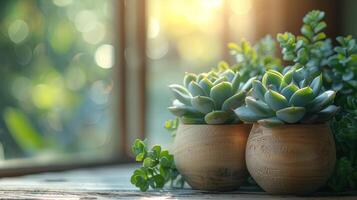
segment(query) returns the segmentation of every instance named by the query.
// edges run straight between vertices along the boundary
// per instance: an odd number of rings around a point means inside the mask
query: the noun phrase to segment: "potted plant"
[[[335,92],[330,90],[326,91],[322,90],[322,76],[312,77],[308,76],[304,68],[296,69],[293,67],[284,74],[271,70],[267,71],[263,76],[262,81],[254,80],[251,95],[245,98],[246,106],[238,108],[235,111],[239,118],[246,122],[254,124],[247,142],[246,157],[247,168],[254,180],[267,192],[273,194],[307,194],[315,191],[320,188],[325,184],[332,173],[335,165],[336,156],[334,139],[326,122],[340,109],[333,104]]]
[[[233,110],[243,105],[245,96],[251,88],[251,83],[256,78],[251,78],[247,81],[243,82],[240,78],[240,74],[229,69],[225,69],[217,72],[202,73],[197,75],[190,73],[186,74],[184,78],[183,85],[169,85],[176,99],[173,102],[173,106],[168,108],[173,114],[177,116],[180,120],[174,143],[173,152],[177,169],[191,187],[195,189],[207,190],[224,191],[237,189],[245,181],[247,174],[245,160],[245,150],[247,138],[252,125],[242,124],[235,114]]]

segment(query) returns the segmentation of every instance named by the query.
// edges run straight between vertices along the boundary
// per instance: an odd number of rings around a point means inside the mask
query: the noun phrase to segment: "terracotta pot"
[[[174,155],[176,167],[183,176],[190,186],[194,189],[217,191],[226,191],[238,189],[244,181],[248,174],[246,169],[245,158],[245,152],[247,139],[252,125],[243,124],[231,125],[192,125],[180,124],[176,134],[174,145]]]
[[[308,125],[284,125],[271,128],[267,128],[258,124],[254,124],[248,139],[247,145],[246,156],[247,168],[254,180],[267,192],[273,194],[292,194],[299,195],[308,194],[313,192],[324,186],[333,171],[335,165],[336,157],[335,143],[329,128],[326,124]]]

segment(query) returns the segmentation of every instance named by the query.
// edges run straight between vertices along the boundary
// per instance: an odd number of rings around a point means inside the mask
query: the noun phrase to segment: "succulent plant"
[[[293,68],[284,74],[284,75],[274,70],[270,70],[265,73],[262,79],[262,81],[254,80],[252,84],[252,95],[245,98],[246,106],[237,108],[235,112],[242,121],[247,122],[257,122],[265,126],[271,126],[288,123],[288,124],[297,123],[321,123],[330,119],[339,109],[338,107],[332,104],[334,102],[335,92],[331,90],[325,92],[322,88],[322,76],[320,75],[311,80],[310,80],[304,76],[305,73],[304,68],[297,69]]]
[[[246,81],[241,79],[240,73],[232,71],[230,68],[216,72],[212,71],[208,73],[202,73],[197,75],[192,73],[187,73],[184,78],[183,85],[174,84],[169,86],[176,99],[173,101],[173,105],[168,108],[170,112],[179,117],[182,123],[189,124],[221,124],[238,123],[240,122],[233,110],[240,106],[242,106],[247,93],[251,88],[252,82],[255,78],[253,77]]]

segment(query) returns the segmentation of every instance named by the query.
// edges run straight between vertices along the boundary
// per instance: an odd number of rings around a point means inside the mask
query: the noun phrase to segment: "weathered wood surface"
[[[248,190],[225,193],[218,193],[206,192],[188,189],[173,190],[153,191],[144,193],[131,186],[129,181],[130,175],[135,166],[133,165],[121,165],[119,166],[105,167],[93,169],[85,169],[63,172],[45,173],[20,177],[8,178],[4,178],[0,179],[0,199],[47,199],[60,200],[64,199],[68,200],[77,199],[85,200],[118,199],[223,199],[249,200],[262,199],[266,200],[273,199],[296,199],[327,200],[331,199],[356,200],[357,196],[340,196],[326,197],[326,195],[309,197],[277,196],[271,196],[261,192],[250,193]]]

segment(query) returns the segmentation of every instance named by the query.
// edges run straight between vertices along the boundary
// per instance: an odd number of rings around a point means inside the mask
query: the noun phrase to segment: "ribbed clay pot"
[[[267,192],[271,194],[284,194],[305,195],[313,192],[324,186],[334,169],[336,158],[336,153],[334,140],[330,130],[326,124],[308,125],[283,125],[272,128],[267,128],[258,124],[254,124],[248,139],[246,153],[247,168],[254,180]]]
[[[238,189],[244,181],[248,174],[246,169],[245,156],[246,143],[252,125],[243,124],[231,125],[192,125],[180,124],[175,137],[173,154],[174,152],[175,163],[178,170],[192,188],[195,189],[215,191],[228,191]]]

